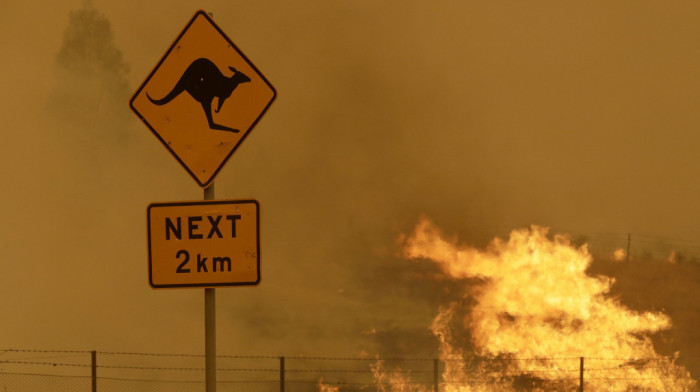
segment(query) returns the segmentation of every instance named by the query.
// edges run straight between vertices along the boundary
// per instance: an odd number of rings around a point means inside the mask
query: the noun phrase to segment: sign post
[[[204,288],[205,300],[205,388],[206,392],[216,392],[216,325],[215,302],[215,288]]]
[[[205,383],[207,392],[216,392],[216,336],[215,287],[228,286],[257,285],[260,281],[259,203],[255,200],[215,200],[214,178],[276,99],[276,90],[257,68],[212,20],[210,16],[200,9],[191,19],[130,100],[129,106],[204,191],[204,200],[199,202],[152,203],[147,209],[149,283],[154,288],[204,288],[205,306]]]
[[[216,311],[215,288],[204,288],[205,328],[205,392],[216,392]],[[208,187],[204,189],[204,200],[215,200],[215,186],[213,181]]]

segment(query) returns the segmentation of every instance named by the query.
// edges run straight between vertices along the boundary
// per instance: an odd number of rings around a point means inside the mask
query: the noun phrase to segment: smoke
[[[276,102],[216,178],[216,198],[257,198],[262,206],[262,284],[256,288],[217,290],[220,353],[352,355],[362,350],[389,356],[432,356],[438,351],[428,329],[438,305],[461,299],[458,283],[441,275],[437,267],[405,262],[397,252],[396,236],[409,231],[421,213],[431,216],[439,226],[477,246],[533,223],[582,234],[642,232],[691,239],[698,236],[695,169],[697,72],[695,6],[688,4],[661,9],[628,4],[589,7],[570,5],[468,3],[395,4],[364,1],[336,3],[311,0],[296,4],[208,2],[203,7],[280,92]],[[3,297],[15,299],[0,306],[15,321],[2,326],[3,346],[201,352],[202,328],[200,290],[153,291],[147,286],[145,210],[149,202],[201,199],[203,193],[128,108],[128,93],[135,91],[195,11],[187,2],[74,2],[57,3],[2,2],[0,34],[9,52],[23,60],[0,62],[0,112],[4,128],[2,179],[7,189],[1,209],[0,255],[10,262],[0,281]],[[669,299],[690,322],[674,322],[675,345],[698,341],[690,323],[697,283],[684,279],[685,293]],[[93,72],[74,72],[62,64],[76,64],[82,55],[66,56],[70,33],[91,26],[98,33],[76,35],[98,43],[87,64]],[[643,298],[636,286],[626,296]]]
[[[68,24],[64,32],[62,44],[56,56],[54,68],[56,75],[54,87],[49,94],[47,111],[51,114],[56,123],[69,125],[59,130],[62,139],[69,144],[87,145],[84,154],[96,150],[98,145],[117,146],[125,142],[127,134],[127,112],[122,107],[123,102],[129,98],[129,93],[126,78],[128,67],[124,62],[122,52],[115,47],[113,34],[109,20],[87,2],[83,7],[70,13]]]

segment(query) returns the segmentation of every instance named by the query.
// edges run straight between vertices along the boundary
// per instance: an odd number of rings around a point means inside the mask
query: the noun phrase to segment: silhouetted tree
[[[78,135],[90,135],[89,139],[97,139],[101,142],[112,142],[125,139],[129,93],[126,78],[128,66],[124,61],[121,51],[115,46],[113,34],[109,20],[88,1],[84,3],[81,9],[71,12],[67,28],[64,32],[63,41],[55,60],[56,83],[49,99],[49,111],[63,124],[78,130]]]

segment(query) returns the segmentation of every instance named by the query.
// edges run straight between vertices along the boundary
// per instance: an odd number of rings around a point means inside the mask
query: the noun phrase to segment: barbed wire
[[[204,371],[205,367],[172,367],[150,366],[108,365],[98,365],[94,366],[99,369],[151,370],[178,371]],[[375,373],[375,371],[368,369],[284,369],[284,373],[327,373],[350,374],[364,374]],[[517,370],[493,370],[503,374],[544,373],[554,373],[579,372],[581,369],[519,369]],[[84,364],[53,362],[25,361],[14,361],[0,361],[0,364],[11,364],[34,365],[76,367],[93,367],[89,364]],[[261,372],[276,373],[280,372],[280,368],[217,368],[216,370],[222,372]],[[433,370],[418,370],[392,369],[376,371],[379,373],[402,374],[434,374]],[[625,371],[635,365],[628,365],[624,367],[606,368],[585,368],[586,372],[599,371]],[[640,368],[645,370],[654,369],[663,369],[671,367],[669,366],[641,366]]]
[[[217,355],[217,358],[242,359],[279,359],[281,358],[299,360],[311,360],[334,361],[374,361],[378,360],[391,361],[433,361],[435,358],[394,358],[390,357],[384,358],[360,357],[331,357],[309,356],[268,356],[234,355]],[[178,357],[199,357],[203,358],[205,354],[165,354],[155,353],[133,352],[115,352],[97,351],[98,354],[113,355],[151,356]]]
[[[369,369],[363,370],[332,369],[331,369],[285,369],[285,372],[302,373],[319,373],[317,372],[334,373],[373,373],[373,371]],[[381,373],[403,374],[422,373],[427,373],[431,374],[434,372],[431,370],[381,370]]]
[[[630,358],[626,357],[547,357],[517,358],[502,357],[486,358],[391,358],[371,357],[274,356],[220,355],[219,358],[269,360],[289,359],[299,361],[361,361],[365,362],[392,361],[437,361],[441,363],[456,361],[467,363],[477,362],[482,363],[499,363],[511,361],[540,362],[540,366],[524,369],[495,369],[491,371],[499,376],[484,375],[489,378],[508,377],[516,377],[524,375],[541,375],[549,381],[560,380],[571,380],[579,378],[557,377],[552,376],[580,373],[581,368],[546,368],[547,363],[584,360],[590,367],[584,367],[587,380],[643,380],[648,378],[616,377],[616,372],[623,372],[630,369],[645,370],[657,370],[670,369],[677,365],[672,359],[665,357]],[[219,367],[216,372],[227,373],[257,373],[316,374],[330,375],[335,374],[377,374],[423,375],[435,373],[436,369],[354,369],[332,368],[316,369],[268,367]],[[133,370],[165,371],[172,372],[205,372],[205,367],[131,365],[78,363],[74,362],[27,360],[32,358],[10,358],[6,356],[0,360],[1,365],[47,366],[56,367],[87,368],[94,367],[98,369]],[[143,352],[125,352],[70,350],[7,349],[0,351],[0,356],[10,353],[30,353],[51,355],[40,359],[73,358],[76,356],[97,353],[101,355],[194,358],[202,358],[204,355]],[[470,377],[466,379],[444,380],[440,383],[474,382]],[[611,366],[590,366],[597,361],[621,363]],[[12,374],[41,375],[60,377],[90,377],[29,373],[12,373]],[[230,380],[227,382],[279,382],[276,380]],[[149,381],[144,379],[111,377],[116,380]],[[284,382],[318,382],[318,380],[288,380]],[[666,379],[692,379],[692,377],[683,377],[679,376]],[[325,381],[327,384],[342,385],[342,383]],[[455,374],[474,374],[466,370]],[[358,382],[347,385],[364,385],[368,384]],[[412,383],[422,384],[426,382],[417,381]],[[1,370],[0,374],[11,374]],[[694,355],[685,357],[700,358]],[[662,380],[667,378],[652,378]],[[98,377],[105,379],[109,377]]]
[[[680,377],[681,376],[677,377],[605,377],[601,378],[591,377],[586,377],[585,380],[629,380],[642,381],[663,380],[681,380],[694,379],[691,377],[684,377],[686,376]]]
[[[338,385],[359,385],[363,386],[374,385],[434,385],[434,382],[424,381],[380,381],[376,380],[369,382],[334,381],[320,380],[285,380],[284,383],[295,384],[315,384]],[[678,377],[586,377],[584,381],[616,381],[620,380],[633,381],[657,381],[680,380],[695,380],[691,377],[687,376],[680,376]],[[96,380],[106,380],[140,382],[169,383],[191,383],[204,384],[205,380],[187,380],[155,379],[112,377],[97,376]],[[440,380],[437,385],[452,384],[477,383],[491,383],[514,378],[502,375],[500,376],[485,376],[479,379]],[[0,375],[7,375],[37,377],[47,377],[69,379],[91,379],[91,376],[77,375],[65,375],[38,373],[14,372],[0,372]],[[217,383],[279,383],[279,380],[217,380]],[[543,379],[542,381],[552,382],[565,381],[579,381],[578,377],[553,378]]]
[[[434,361],[435,358],[409,358],[387,357],[383,358],[377,357],[319,357],[294,356],[284,357],[286,358],[300,360],[312,360],[335,361],[375,361],[379,360],[386,361],[399,361],[412,362],[410,361],[421,362]]]
[[[281,359],[323,361],[403,361],[432,362],[437,360],[441,362],[461,362],[474,360],[483,361],[556,361],[578,360],[582,359],[587,360],[616,361],[638,362],[645,361],[669,361],[668,357],[640,357],[636,358],[624,357],[594,357],[582,356],[560,357],[486,357],[464,358],[442,358],[378,357],[348,357],[296,356],[262,356],[240,355],[217,355],[217,358],[276,360]],[[180,357],[205,358],[203,354],[137,352],[121,352],[78,350],[44,350],[22,349],[5,349],[0,351],[0,355],[7,353],[54,353],[77,354],[75,355],[23,358],[13,358],[12,362],[27,359],[42,359],[75,357],[79,354],[90,354],[94,352],[101,355],[139,356],[158,357]],[[684,355],[688,358],[700,358],[700,355]],[[49,364],[61,364],[56,361]],[[0,363],[9,361],[0,360]]]
[[[285,382],[295,383],[302,384],[314,384],[337,385],[360,385],[364,386],[371,385],[432,385],[432,382],[413,382],[409,381],[397,382],[374,382],[370,383],[338,381],[338,382],[331,381],[327,381],[297,380],[285,380]]]
[[[30,376],[45,377],[68,378],[76,378],[91,379],[91,376],[85,375],[63,375],[53,374],[37,373],[15,372],[6,372],[0,371],[0,375],[11,375]]]
[[[440,383],[467,383],[480,382],[478,383],[493,382],[502,379],[502,377],[489,376],[491,377],[484,377],[488,379],[477,379],[455,380],[445,380]],[[580,380],[577,376],[576,378],[563,378],[547,379],[547,381],[571,381]]]
[[[322,380],[285,380],[285,383],[310,384],[345,385],[432,385],[432,382],[420,381],[385,382],[377,381],[368,383],[363,382],[330,381]],[[204,384],[205,380],[183,380],[161,379],[146,379],[97,376],[96,380],[105,380],[147,382],[184,383],[197,383]],[[670,380],[693,379],[692,377],[586,377],[586,380],[621,380],[644,381],[657,381]],[[10,375],[63,378],[91,379],[91,376],[79,375],[63,375],[39,373],[13,372],[4,372],[0,371],[0,375]],[[442,380],[438,384],[459,383],[487,383],[502,379],[504,377],[490,376],[479,379]],[[217,380],[217,383],[279,383],[279,380]],[[580,378],[562,378],[548,379],[544,381],[576,381]]]
[[[41,349],[43,350],[35,349],[4,349],[0,351],[0,355],[8,352],[29,353],[61,353],[84,354],[89,354],[93,351],[87,350],[51,350]]]
[[[193,354],[171,353],[156,353],[134,352],[120,352],[100,351],[96,351],[97,354],[106,355],[136,356],[146,356],[150,357],[154,356],[163,357],[200,357],[202,358],[206,355],[202,354]],[[217,355],[217,357],[222,357],[224,356]]]
[[[41,365],[52,366],[57,367],[55,366],[77,367],[91,367],[91,365],[89,364],[64,363],[60,362],[49,362],[27,361],[3,360],[0,360],[0,364],[13,364],[36,365]]]
[[[514,384],[524,380],[547,385],[577,385],[584,375],[584,384],[601,385],[617,383],[633,385],[652,382],[661,385],[681,383],[695,385],[690,373],[676,371],[682,369],[673,357],[643,357],[639,358],[594,356],[513,357],[503,356],[484,357],[474,356],[439,358],[427,358],[324,356],[218,355],[222,360],[216,370],[219,386],[223,389],[245,388],[255,391],[271,391],[275,384],[289,385],[288,389],[296,392],[313,390],[313,385],[326,385],[339,390],[387,390],[394,386],[416,391],[430,391],[434,388],[443,391],[461,384],[467,388],[472,385],[487,389],[491,386]],[[53,384],[70,385],[64,390],[77,390],[76,386],[84,387],[90,384],[89,380],[105,383],[104,391],[124,383],[144,383],[130,385],[135,390],[195,390],[205,383],[204,376],[204,354],[79,350],[0,349],[0,379],[5,387],[17,390],[32,384],[31,390],[50,390],[33,386]],[[683,358],[700,358],[700,355],[684,355]],[[459,370],[444,373],[451,366]],[[90,376],[90,368],[96,371]]]

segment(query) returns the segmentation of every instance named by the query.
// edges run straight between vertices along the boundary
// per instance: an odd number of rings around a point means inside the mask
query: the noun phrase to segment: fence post
[[[584,357],[580,357],[580,381],[579,392],[583,392],[584,390]]]
[[[92,392],[96,392],[97,390],[97,354],[95,350],[91,351],[91,369],[92,389],[91,387]]]
[[[280,356],[282,357],[279,357],[280,365],[280,392],[285,392],[285,360],[284,356]]]
[[[631,237],[631,233],[628,233],[627,247],[626,260],[627,261],[631,260],[630,259]]]
[[[434,359],[433,362],[433,371],[434,379],[433,388],[434,392],[439,392],[439,359]]]

